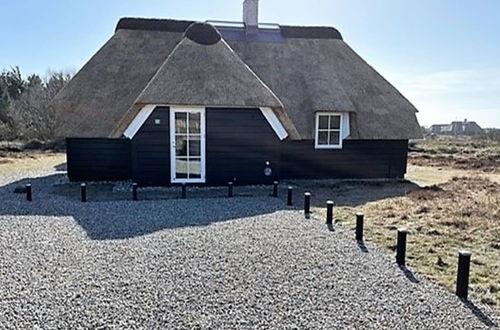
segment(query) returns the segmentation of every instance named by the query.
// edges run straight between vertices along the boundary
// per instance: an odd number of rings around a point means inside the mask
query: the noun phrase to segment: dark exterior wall
[[[140,185],[147,186],[163,186],[170,185],[170,150],[169,119],[169,107],[157,107],[136,134],[132,140],[132,179]],[[160,119],[160,125],[155,124],[156,119]]]
[[[206,108],[206,185],[224,185],[236,178],[236,185],[270,183],[274,180],[281,179],[363,178],[399,178],[404,176],[406,168],[408,140],[344,140],[343,149],[315,149],[313,140],[293,141],[280,141],[259,109],[233,109]],[[170,186],[170,158],[169,107],[157,107],[131,141],[127,139],[83,139],[77,138],[67,139],[68,174],[71,181],[125,180],[130,179],[144,186]],[[264,172],[266,160],[270,162],[274,174],[270,177],[265,177]],[[155,119],[160,119],[160,125],[155,124]]]
[[[207,185],[222,185],[236,178],[235,184],[256,184],[269,183],[279,178],[280,160],[280,141],[276,134],[259,109],[230,109],[208,108],[206,115],[206,134],[207,138],[206,151],[206,161]],[[273,173],[269,178],[264,175],[266,161],[270,162]]]
[[[315,149],[313,140],[304,140],[302,141],[285,141],[282,148],[281,169],[282,179],[290,178],[301,179],[346,178],[403,178],[406,171],[408,140],[344,140],[342,149]]]
[[[206,185],[224,185],[236,178],[236,184],[254,184],[271,182],[279,177],[279,140],[271,127],[259,109],[236,109],[206,108]],[[170,185],[170,158],[169,107],[157,107],[143,125],[132,140],[132,179],[140,185],[157,186],[163,186]],[[266,161],[270,161],[274,174],[270,177],[265,177],[264,170]],[[155,125],[155,119],[160,119],[160,125]]]
[[[131,172],[130,169],[131,160],[130,153],[130,140],[126,139],[85,138],[66,138],[67,168],[68,176],[71,181],[104,181],[125,180],[130,179]]]

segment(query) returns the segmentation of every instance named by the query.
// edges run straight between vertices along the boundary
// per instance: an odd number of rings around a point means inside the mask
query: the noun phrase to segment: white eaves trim
[[[261,107],[260,109],[262,113],[275,132],[277,136],[278,136],[280,140],[284,140],[288,135],[287,131],[285,129],[280,121],[272,109],[267,107]]]
[[[156,107],[156,105],[145,105],[136,116],[124,132],[123,135],[128,138],[131,139],[133,138],[140,128],[149,117]]]

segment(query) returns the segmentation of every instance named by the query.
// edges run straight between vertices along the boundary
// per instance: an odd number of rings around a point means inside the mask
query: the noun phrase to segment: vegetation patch
[[[500,310],[500,231],[500,184],[491,181],[485,177],[477,176],[455,177],[448,182],[434,186],[412,190],[405,194],[376,201],[372,201],[356,206],[343,205],[336,208],[336,222],[355,231],[355,212],[360,211],[365,212],[365,238],[390,252],[394,252],[397,227],[408,227],[408,264],[422,274],[454,291],[455,287],[458,249],[468,248],[473,252],[471,270],[471,298],[491,305]],[[315,210],[324,215],[324,208]]]
[[[486,172],[500,173],[500,140],[497,138],[489,138],[488,136],[474,137],[465,136],[453,137],[437,136],[439,137],[431,137],[421,141],[412,142],[410,146],[410,151],[408,157],[411,164],[422,166],[429,166],[450,167],[460,169],[477,169]]]

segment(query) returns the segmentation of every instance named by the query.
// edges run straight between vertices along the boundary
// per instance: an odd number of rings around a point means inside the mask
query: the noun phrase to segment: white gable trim
[[[128,138],[131,139],[133,138],[140,128],[149,117],[156,107],[156,105],[145,105],[139,112],[124,132],[123,135]]]
[[[126,138],[132,139],[136,134],[144,123],[147,120],[154,110],[160,104],[148,104],[143,107],[129,125],[123,134]],[[272,109],[268,107],[260,107],[261,112],[267,121],[271,126],[281,141],[287,137],[288,137],[288,133]],[[172,107],[174,105],[167,105]]]
[[[279,138],[281,140],[285,139],[288,135],[288,134],[284,127],[272,109],[267,107],[261,107],[260,110]]]

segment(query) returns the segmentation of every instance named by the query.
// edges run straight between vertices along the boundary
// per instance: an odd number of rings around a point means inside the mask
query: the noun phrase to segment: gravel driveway
[[[34,181],[34,202],[26,203],[21,195],[13,194],[14,181],[22,177],[4,179],[7,184],[0,188],[0,328],[79,329],[137,329],[194,328],[206,329],[261,328],[312,329],[327,328],[368,329],[396,328],[401,329],[481,329],[500,321],[485,307],[463,303],[450,292],[401,270],[383,254],[367,243],[367,252],[360,248],[349,233],[340,228],[329,231],[321,219],[305,220],[299,211],[287,208],[279,199],[260,197],[179,200],[91,202],[85,204],[50,193],[50,186],[62,176],[45,170],[42,177]]]

